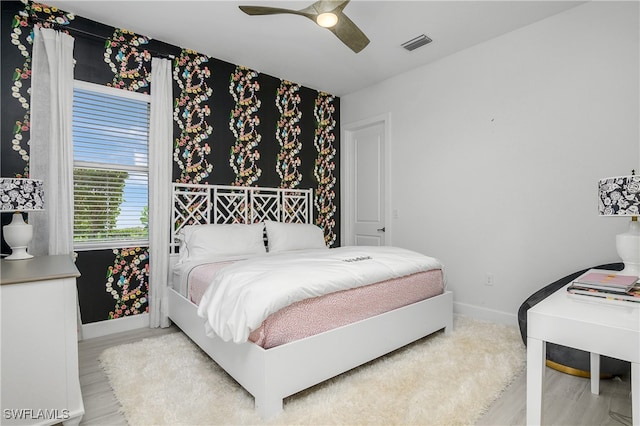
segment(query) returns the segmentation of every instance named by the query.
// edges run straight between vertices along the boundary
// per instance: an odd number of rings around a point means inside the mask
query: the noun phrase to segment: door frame
[[[350,219],[353,215],[355,208],[354,204],[355,196],[352,192],[353,185],[355,181],[355,170],[353,166],[355,160],[353,138],[354,131],[376,124],[382,124],[384,135],[384,189],[385,204],[384,208],[385,220],[385,245],[392,245],[392,217],[391,176],[391,112],[378,115],[342,125],[341,136],[341,162],[340,166],[341,176],[340,190],[341,194],[341,245],[353,245],[353,229]]]

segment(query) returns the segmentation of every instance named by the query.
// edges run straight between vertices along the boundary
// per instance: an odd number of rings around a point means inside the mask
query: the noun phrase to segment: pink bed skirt
[[[437,269],[330,294],[297,302],[269,316],[260,327],[251,333],[249,340],[266,349],[284,344],[352,323],[402,307],[443,293],[444,289],[442,271]],[[189,277],[189,298],[193,303],[198,304],[216,271],[229,264],[229,262],[203,265],[193,269]]]

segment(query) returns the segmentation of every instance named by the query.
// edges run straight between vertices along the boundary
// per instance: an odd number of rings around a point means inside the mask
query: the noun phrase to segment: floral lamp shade
[[[625,176],[605,178],[599,181],[599,214],[607,216],[640,216],[640,176],[632,175],[630,176]]]
[[[628,275],[640,276],[640,223],[638,219],[640,212],[640,176],[633,174],[629,176],[623,176],[606,178],[599,180],[599,215],[604,216],[632,216],[629,231],[616,235],[616,246],[618,254],[624,263],[625,267],[621,273]]]
[[[17,178],[0,178],[0,211],[4,212],[29,211],[43,210],[44,204],[44,195],[43,182],[40,180]]]
[[[16,178],[0,178],[0,212],[14,212],[11,224],[3,226],[3,235],[5,240],[12,250],[12,253],[5,260],[20,260],[32,258],[33,256],[27,252],[27,246],[31,241],[33,234],[33,229],[31,225],[25,222],[21,213],[27,211],[36,211],[43,210],[44,206],[44,190],[42,180]]]

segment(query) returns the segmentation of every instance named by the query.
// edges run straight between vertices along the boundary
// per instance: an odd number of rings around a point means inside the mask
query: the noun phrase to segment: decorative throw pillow
[[[265,221],[268,245],[269,252],[277,252],[308,249],[323,248],[327,248],[324,238],[324,234],[321,228],[312,224],[290,223],[286,223],[270,221]]]
[[[182,243],[180,247],[180,259],[219,256],[253,255],[266,253],[264,242],[264,224],[258,223],[256,224],[221,224],[191,225],[185,226],[182,232]]]

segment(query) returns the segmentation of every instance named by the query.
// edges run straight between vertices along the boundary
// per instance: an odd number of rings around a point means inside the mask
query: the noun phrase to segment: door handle
[[[386,227],[381,228],[377,229],[378,232],[386,232]]]

